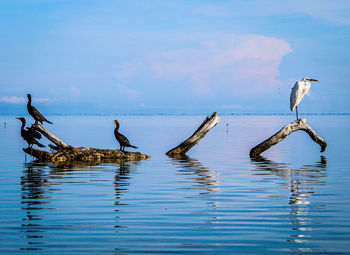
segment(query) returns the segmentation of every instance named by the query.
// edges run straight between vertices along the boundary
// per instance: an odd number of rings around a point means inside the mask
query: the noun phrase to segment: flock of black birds
[[[29,114],[34,118],[35,122],[35,123],[30,126],[32,127],[26,128],[25,127],[26,123],[26,119],[22,117],[15,119],[19,119],[22,123],[21,130],[21,136],[28,144],[28,148],[30,148],[34,145],[36,145],[40,147],[46,147],[37,141],[41,139],[42,135],[37,131],[35,127],[38,123],[39,121],[42,125],[45,122],[52,124],[54,124],[48,120],[33,106],[32,105],[32,99],[31,94],[27,94],[28,99],[27,108]],[[119,143],[120,145],[120,150],[124,151],[126,146],[127,147],[138,148],[138,147],[131,145],[129,141],[125,136],[120,133],[119,132],[120,123],[116,120],[111,121],[116,124],[115,130],[114,131],[115,137]]]
[[[28,99],[27,108],[29,114],[34,118],[35,122],[30,128],[25,128],[26,123],[26,119],[22,117],[18,118],[22,123],[21,130],[21,135],[24,140],[28,143],[28,148],[33,146],[34,144],[39,146],[40,147],[46,147],[37,141],[38,138],[40,140],[42,136],[41,135],[35,128],[35,126],[39,121],[42,125],[45,121],[51,124],[54,124],[53,123],[49,121],[31,104],[32,102],[31,94],[27,94]]]

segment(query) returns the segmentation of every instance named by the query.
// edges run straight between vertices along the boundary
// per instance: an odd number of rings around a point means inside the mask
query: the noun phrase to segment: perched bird
[[[36,136],[35,133],[29,130],[24,129],[26,122],[25,118],[15,118],[18,119],[22,122],[21,131],[21,135],[24,140],[28,143],[28,148],[33,146],[35,144],[39,146],[40,147],[45,147],[45,146],[38,142],[35,137]],[[38,132],[34,130],[34,131],[38,133]]]
[[[42,135],[32,126],[28,128],[28,126],[26,129],[33,137],[40,140],[42,137]]]
[[[34,118],[35,122],[34,124],[37,124],[39,121],[42,125],[45,121],[51,124],[53,124],[53,123],[47,120],[35,107],[31,105],[31,94],[27,94],[28,99],[27,108],[30,115]]]
[[[116,124],[116,127],[114,131],[115,136],[120,145],[120,150],[124,151],[125,147],[127,147],[138,148],[138,147],[131,145],[128,139],[123,135],[118,132],[120,125],[118,121],[117,120],[111,121]]]
[[[296,82],[293,88],[292,89],[290,96],[290,108],[293,113],[294,108],[296,108],[296,114],[297,120],[299,119],[298,116],[298,105],[301,101],[306,93],[307,95],[311,86],[311,82],[313,81],[317,82],[318,80],[307,78],[309,77],[306,77],[301,80]]]

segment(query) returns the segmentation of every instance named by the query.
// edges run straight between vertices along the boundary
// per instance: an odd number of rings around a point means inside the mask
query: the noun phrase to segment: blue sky
[[[350,103],[350,1],[297,1],[205,1],[184,0],[180,1],[119,1],[11,0],[0,0],[0,113],[25,113],[26,93],[32,93],[36,107],[43,112],[56,114],[77,113],[121,114],[130,113],[188,113],[210,113],[214,111],[221,113],[289,113],[289,93],[296,80],[306,76],[319,79],[319,83],[312,85],[310,96],[306,96],[299,108],[300,112],[317,113],[350,113]]]

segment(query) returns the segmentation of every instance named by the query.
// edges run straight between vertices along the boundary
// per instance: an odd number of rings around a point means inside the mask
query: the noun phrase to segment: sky
[[[346,0],[284,0],[219,1],[177,0],[120,1],[94,0],[75,1],[59,0],[0,0],[0,114],[21,114],[26,112],[27,93],[32,93],[34,104],[42,113],[55,114],[210,114],[215,111],[223,114],[262,113],[289,113],[289,96],[294,83],[306,76],[321,81],[312,85],[310,93],[299,106],[299,113],[350,113],[350,1]]]

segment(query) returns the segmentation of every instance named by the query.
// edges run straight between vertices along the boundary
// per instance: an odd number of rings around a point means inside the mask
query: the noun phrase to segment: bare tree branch
[[[283,140],[289,135],[293,132],[300,130],[302,130],[309,134],[312,140],[313,140],[321,146],[321,152],[324,152],[327,146],[327,143],[322,138],[318,136],[314,130],[308,125],[306,123],[306,119],[304,118],[295,121],[285,126],[279,131],[275,134],[263,142],[251,149],[250,153],[250,157],[254,158],[258,156],[265,151],[278,143]]]
[[[170,150],[166,153],[166,155],[171,156],[184,154],[187,152],[203,138],[220,120],[221,119],[217,116],[217,112],[214,112],[210,117],[208,116],[200,126],[194,133],[194,134],[179,145],[176,147]]]

